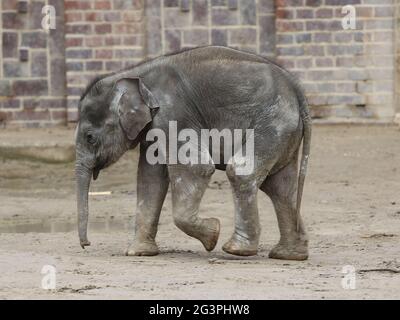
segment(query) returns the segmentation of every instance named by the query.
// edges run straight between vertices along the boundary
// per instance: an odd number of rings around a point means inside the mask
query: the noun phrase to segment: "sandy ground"
[[[188,237],[173,225],[169,195],[164,206],[157,239],[162,253],[155,257],[126,257],[122,254],[127,244],[131,219],[134,215],[136,191],[135,181],[137,154],[132,152],[123,157],[117,164],[101,173],[99,178],[92,186],[92,191],[112,191],[111,195],[91,196],[90,203],[91,214],[89,235],[92,245],[83,251],[79,245],[75,223],[76,218],[73,170],[73,164],[45,164],[38,162],[3,160],[0,169],[0,299],[28,298],[49,299],[103,299],[108,298],[163,299],[307,299],[400,298],[400,130],[395,127],[373,126],[315,126],[312,153],[302,209],[310,239],[310,259],[303,262],[293,262],[268,259],[268,251],[278,240],[279,236],[276,218],[269,199],[261,192],[258,197],[262,227],[259,255],[251,258],[240,258],[223,253],[221,246],[229,237],[233,228],[233,205],[228,182],[223,172],[216,172],[202,202],[201,215],[220,218],[222,225],[221,235],[216,250],[207,254],[199,242]],[[45,290],[41,288],[43,265],[53,265],[56,269],[56,290]],[[355,267],[356,288],[352,290],[342,288],[343,268],[347,264]]]

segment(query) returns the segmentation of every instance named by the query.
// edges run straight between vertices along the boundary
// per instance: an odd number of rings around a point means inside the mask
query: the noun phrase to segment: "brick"
[[[2,0],[2,9],[5,10],[16,10],[17,2],[17,0]]]
[[[112,22],[121,21],[121,13],[119,12],[104,12],[104,20],[108,22]]]
[[[190,11],[191,1],[189,0],[180,0],[180,8],[182,12],[188,12]]]
[[[109,36],[104,39],[104,41],[106,46],[110,46],[121,45],[121,37],[115,36]],[[125,44],[127,44],[126,42]]]
[[[301,34],[296,34],[295,37],[297,43],[310,43],[311,41],[311,34],[309,33],[305,33]]]
[[[180,11],[179,9],[175,8],[166,8],[164,11],[164,24],[166,28],[181,28],[190,24],[190,15],[187,14]]]
[[[374,10],[374,16],[377,17],[392,17],[394,15],[394,11],[393,8],[388,6],[389,7],[375,7]]]
[[[208,34],[209,36],[208,30],[200,29],[194,29],[190,30],[187,30],[183,31],[183,38],[185,45],[196,45],[194,46],[208,45],[209,43],[209,39]]]
[[[296,60],[296,67],[299,68],[311,68],[312,66],[312,59],[310,58],[304,58]]]
[[[274,1],[266,0],[258,0],[258,7],[257,7],[259,15],[260,14],[274,14],[275,12]]]
[[[83,18],[82,13],[74,11],[70,12],[66,12],[65,15],[65,20],[67,23],[72,22],[78,22],[83,21]]]
[[[237,10],[238,8],[238,0],[226,0],[228,9],[233,10]]]
[[[88,59],[92,57],[92,50],[90,49],[70,49],[66,50],[66,58],[69,59]]]
[[[35,31],[33,32],[24,32],[22,35],[21,45],[26,47],[35,48],[45,48],[47,45],[47,35],[45,32],[41,31]]]
[[[72,1],[66,0],[64,5],[66,11],[71,10],[84,10],[91,9],[91,2],[87,1],[80,1],[76,0]]]
[[[11,90],[11,86],[9,81],[7,80],[1,80],[0,78],[0,97],[6,96],[10,96],[12,91]]]
[[[332,58],[317,58],[316,57],[315,62],[316,67],[332,67],[334,65],[333,60]]]
[[[94,6],[95,9],[98,10],[107,10],[111,9],[111,1],[107,0],[106,1],[102,0],[103,1],[95,1]]]
[[[142,35],[128,35],[130,36],[125,36],[123,39],[123,43],[124,45],[133,46],[138,46],[142,47],[143,44]]]
[[[297,9],[296,12],[296,18],[299,19],[310,19],[314,18],[314,13],[312,9]]]
[[[138,10],[142,8],[141,0],[113,0],[113,8],[116,10],[125,10],[129,9]]]
[[[212,45],[228,46],[228,41],[227,30],[215,29],[214,28],[211,32],[211,41]]]
[[[48,91],[48,87],[47,80],[15,80],[12,87],[15,95],[20,96],[36,96],[47,95]]]
[[[65,41],[65,46],[68,47],[78,47],[83,45],[83,38],[67,38]]]
[[[119,61],[107,61],[105,64],[105,69],[108,71],[114,71],[122,69],[122,63]]]
[[[114,35],[115,34],[133,34],[141,32],[141,25],[140,23],[136,23],[130,22],[131,23],[115,24],[112,26]],[[155,22],[155,20],[152,21]]]
[[[3,73],[5,77],[15,78],[20,77],[28,77],[29,75],[29,67],[27,63],[22,63],[18,61],[4,61],[3,64]]]
[[[343,30],[342,27],[341,22],[337,20],[330,20],[326,19],[328,20],[310,21],[306,21],[306,30],[314,31],[330,31]]]
[[[87,12],[89,13],[85,13],[85,21],[91,22],[98,21],[102,21],[103,19],[102,14],[98,12]]]
[[[16,109],[20,108],[20,99],[15,99],[17,98],[13,97],[2,101],[1,106],[5,109]]]
[[[354,82],[346,82],[344,83],[337,83],[336,86],[336,92],[343,93],[356,93],[354,92],[360,93],[356,91],[356,83]]]
[[[256,1],[254,0],[244,0],[246,1],[241,0],[240,13],[241,20],[241,24],[248,25],[256,25],[257,21],[256,20]]]
[[[291,9],[282,8],[284,9],[277,9],[276,12],[276,18],[279,19],[294,19],[295,13],[294,15],[295,11],[293,10],[289,10]]]
[[[334,83],[319,83],[317,86],[318,89],[317,89],[319,93],[330,93],[335,92],[336,86]]]
[[[98,59],[111,59],[113,56],[113,51],[109,49],[97,49],[95,52],[95,58]]]
[[[278,58],[277,59],[277,63],[281,66],[287,69],[293,69],[295,68],[295,64],[293,59],[292,58],[288,59],[283,58],[285,57],[280,57]]]
[[[89,47],[98,47],[103,45],[103,37],[99,36],[95,37],[85,38],[85,45]]]
[[[99,34],[110,33],[111,33],[112,30],[111,25],[112,24],[98,24],[100,25],[95,25],[95,33]]]
[[[277,20],[276,23],[276,27],[278,32],[282,32],[299,31],[303,31],[304,29],[304,23],[299,21],[287,21]],[[306,28],[309,30],[311,29]]]
[[[256,29],[248,28],[243,28],[239,29],[235,29],[229,30],[229,32],[230,44],[237,45],[249,45],[256,44],[257,38],[257,33]]]
[[[179,5],[179,0],[164,0],[164,6],[167,7],[178,7]]]
[[[42,18],[40,17],[43,17],[42,10],[43,6],[46,4],[45,1],[34,1],[36,2],[31,1],[29,5],[29,12],[28,17],[21,15],[19,16],[23,17],[28,20],[27,23],[27,29],[42,29],[41,22],[42,24]],[[56,11],[57,13],[57,8]]]
[[[315,15],[316,18],[332,18],[333,16],[333,10],[329,8],[321,8],[316,10]]]
[[[165,40],[166,48],[167,52],[172,52],[177,51],[181,49],[181,31],[179,30],[166,30],[165,33]]]
[[[206,26],[208,23],[208,1],[206,0],[196,0],[198,1],[193,1],[193,25],[198,26],[196,25]]]
[[[3,29],[13,29],[13,30],[17,29],[21,29],[24,25],[23,20],[18,16],[16,12],[3,12],[2,15],[2,23]]]
[[[99,71],[103,69],[103,62],[101,61],[90,61],[86,62],[86,70],[91,71]]]
[[[32,121],[34,120],[39,121],[43,121],[50,120],[50,112],[48,111],[39,111],[27,109],[22,111],[16,112],[13,113],[12,118],[14,120]]]
[[[140,11],[135,11],[131,12],[123,12],[122,16],[122,20],[125,22],[137,22],[141,21],[142,17],[142,12]]]
[[[238,16],[237,11],[233,11],[226,8],[212,8],[211,19],[213,25],[218,25],[222,26],[227,25],[234,25],[238,24]]]
[[[91,29],[91,25],[83,24],[79,24],[81,25],[66,25],[65,30],[67,34],[76,34],[80,35],[83,34],[87,34],[91,33],[92,27]]]
[[[17,57],[18,51],[17,52],[18,46],[18,37],[17,33],[13,32],[3,32],[2,37],[2,50],[3,58],[16,57]]]
[[[293,47],[279,47],[277,48],[277,52],[279,55],[286,56],[300,56],[304,55],[304,48],[302,47],[297,47],[291,46]]]
[[[361,2],[361,0],[325,0],[325,4],[327,5],[338,6],[352,5],[356,4],[360,4]]]
[[[353,35],[350,33],[337,33],[336,35],[335,33],[334,40],[336,42],[343,43],[350,42],[352,41]]]
[[[393,29],[394,21],[391,19],[382,19],[380,20],[368,20],[364,22],[366,30],[367,29],[372,29],[370,30],[379,29]]]
[[[211,0],[211,5],[214,6],[226,6],[227,4],[227,0]]]
[[[31,74],[31,76],[38,77],[46,77],[47,75],[47,56],[46,52],[32,52]]]
[[[276,42],[279,44],[292,44],[293,42],[293,35],[289,34],[280,34],[276,35]]]
[[[127,59],[140,58],[141,56],[141,51],[136,49],[115,49],[114,54],[115,58],[120,59]]]
[[[329,42],[328,43],[332,41],[332,34],[330,33],[315,33],[314,35],[314,39],[313,41],[317,43],[325,42]]]
[[[67,71],[82,71],[83,69],[83,63],[81,62],[77,62],[73,61],[75,62],[68,62],[66,63],[66,67]]]

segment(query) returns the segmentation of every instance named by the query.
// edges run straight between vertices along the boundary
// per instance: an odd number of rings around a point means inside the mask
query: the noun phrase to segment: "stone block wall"
[[[182,49],[205,45],[223,45],[241,49],[277,59],[282,65],[297,75],[304,85],[315,118],[363,121],[367,119],[391,121],[395,112],[400,112],[400,65],[398,57],[400,52],[399,20],[400,16],[399,1],[395,0],[67,0],[2,0],[0,4],[0,40],[2,47],[0,54],[0,124],[14,125],[43,126],[76,121],[78,100],[86,84],[97,75],[116,71],[145,59]],[[344,30],[341,23],[343,18],[342,7],[348,4],[355,6],[357,18],[356,30]],[[43,5],[53,5],[56,9],[56,29],[45,31],[41,26]]]
[[[394,114],[394,87],[395,71],[394,29],[396,19],[393,0],[276,0],[277,56],[280,62],[300,78],[306,90],[311,105],[314,118],[363,119],[367,118],[386,120],[392,119]],[[342,20],[346,13],[342,13],[343,5],[353,5],[356,9],[356,28],[348,30],[343,29]]]
[[[31,1],[1,0],[0,5],[1,13],[0,22],[1,26],[0,79],[0,123],[23,124],[27,126],[47,125],[61,123],[66,123],[65,93],[65,69],[63,28],[64,24],[63,0]],[[46,31],[41,28],[42,15],[41,10],[45,4],[53,5],[56,9],[56,22],[59,29]]]

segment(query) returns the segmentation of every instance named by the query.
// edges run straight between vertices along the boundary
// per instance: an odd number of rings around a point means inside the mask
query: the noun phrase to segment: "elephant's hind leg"
[[[190,236],[195,238],[201,241],[207,251],[213,250],[217,244],[220,228],[219,220],[215,218],[202,218],[198,217],[200,201],[204,194],[215,168],[213,164],[204,164],[186,165],[179,164],[167,166],[171,183],[174,221],[177,227]]]
[[[276,212],[280,233],[280,241],[269,253],[269,258],[291,260],[306,260],[308,257],[308,239],[301,219],[299,229],[297,232],[296,203],[298,174],[297,167],[297,154],[292,161],[285,167],[278,172],[268,177],[261,186],[260,189],[270,197],[273,203]]]

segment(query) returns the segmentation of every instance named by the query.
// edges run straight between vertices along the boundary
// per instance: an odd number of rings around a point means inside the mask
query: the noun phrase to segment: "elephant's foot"
[[[207,219],[203,219],[202,224],[204,226],[203,230],[201,230],[200,234],[195,238],[199,239],[207,251],[212,251],[215,247],[218,241],[220,230],[220,223],[218,219],[214,218],[205,218]]]
[[[227,253],[240,256],[252,256],[257,254],[258,248],[258,239],[255,239],[251,241],[246,239],[240,238],[236,234],[232,236],[230,240],[223,245],[222,249]]]
[[[125,252],[126,257],[127,256],[154,256],[158,254],[159,252],[158,248],[155,242],[136,242],[129,246]]]
[[[298,240],[297,242],[288,244],[286,242],[285,244],[279,243],[274,247],[272,249],[269,253],[269,258],[276,259],[289,260],[293,260],[302,261],[308,259],[308,245],[307,241]]]

